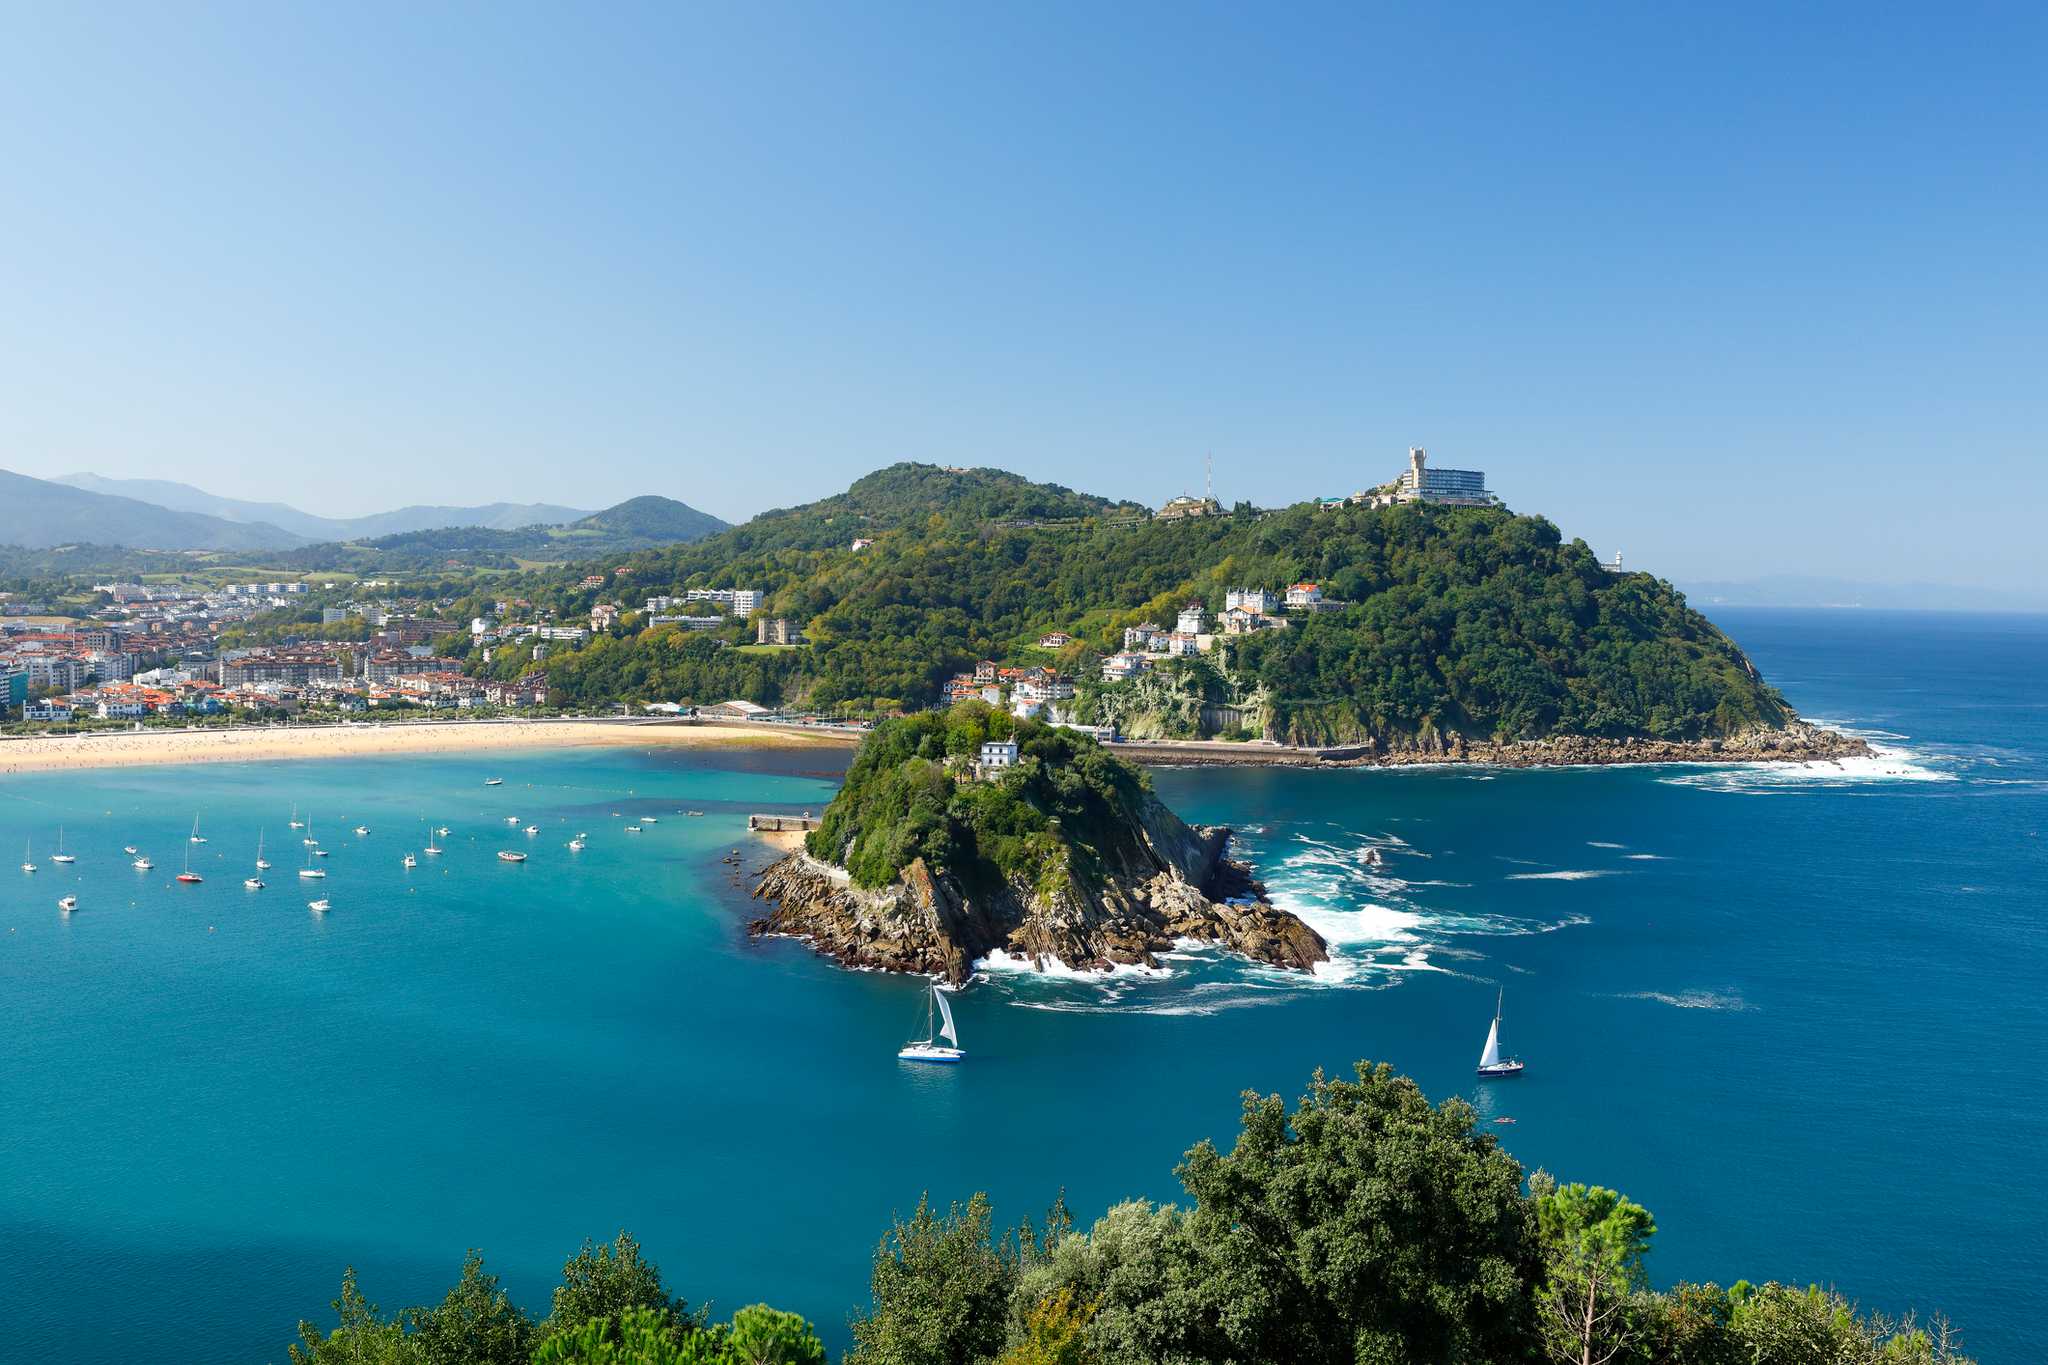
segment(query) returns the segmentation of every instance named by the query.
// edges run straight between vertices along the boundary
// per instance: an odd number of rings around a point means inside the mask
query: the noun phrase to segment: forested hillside
[[[793,619],[810,646],[771,655],[733,654],[708,637],[635,630],[548,662],[551,682],[569,702],[627,699],[712,701],[731,696],[829,709],[886,710],[932,705],[945,678],[981,658],[1057,663],[1084,683],[1083,714],[1148,722],[1156,733],[1191,733],[1205,703],[1235,705],[1270,736],[1320,742],[1460,736],[1492,741],[1578,735],[1696,739],[1783,725],[1789,712],[1734,644],[1665,582],[1643,573],[1609,574],[1581,541],[1566,541],[1549,521],[1499,508],[1404,507],[1327,509],[1311,504],[1177,521],[1136,519],[1134,509],[1001,473],[903,465],[867,477],[836,498],[766,516],[690,546],[629,556],[603,590],[581,588],[582,565],[531,580],[529,595],[572,613],[604,598],[625,600],[697,586],[765,588],[772,613]],[[1198,599],[1214,614],[1230,586],[1277,588],[1310,579],[1343,605],[1276,630],[1222,641],[1216,654],[1180,663],[1139,685],[1099,685],[1098,659],[1119,646],[1123,626],[1150,621],[1170,626],[1181,603]],[[1054,629],[1076,637],[1054,658],[1035,643]]]

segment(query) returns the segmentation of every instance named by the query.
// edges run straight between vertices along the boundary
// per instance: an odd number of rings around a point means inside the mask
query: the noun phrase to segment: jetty
[[[760,833],[808,833],[820,828],[822,819],[810,815],[796,816],[758,813],[749,815],[747,825],[749,832]]]

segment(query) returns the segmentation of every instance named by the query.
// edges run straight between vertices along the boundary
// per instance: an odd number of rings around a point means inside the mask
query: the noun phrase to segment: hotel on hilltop
[[[1492,506],[1498,500],[1486,489],[1484,471],[1427,467],[1425,449],[1413,446],[1409,452],[1409,467],[1390,483],[1372,492],[1355,494],[1346,501],[1380,507],[1415,502],[1460,506]]]

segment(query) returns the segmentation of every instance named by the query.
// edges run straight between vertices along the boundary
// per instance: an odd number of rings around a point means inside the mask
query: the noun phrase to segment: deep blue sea
[[[2048,1035],[2048,617],[1726,611],[1717,615],[1801,711],[1874,738],[1880,759],[1821,769],[1159,771],[1159,789],[1188,818],[1232,823],[1278,898],[1313,918],[1340,951],[1315,981],[1193,954],[1161,974],[1056,981],[998,972],[955,1003],[970,1061],[955,1071],[899,1066],[893,1051],[923,1019],[919,983],[835,969],[793,942],[749,943],[742,880],[721,857],[766,858],[742,833],[747,811],[822,806],[834,790],[836,757],[588,750],[0,777],[0,1361],[280,1361],[301,1315],[325,1322],[344,1264],[386,1308],[439,1297],[473,1245],[538,1314],[564,1257],[583,1240],[633,1229],[677,1290],[722,1312],[763,1298],[810,1315],[836,1345],[865,1294],[868,1259],[893,1210],[989,1190],[1006,1220],[1038,1213],[1061,1189],[1084,1222],[1121,1196],[1175,1197],[1174,1161],[1198,1137],[1230,1138],[1242,1089],[1298,1094],[1312,1070],[1383,1058],[1439,1096],[1466,1095],[1523,1163],[1625,1190],[1658,1216],[1654,1278],[1823,1280],[1877,1310],[1945,1310],[1986,1363],[2032,1361],[2048,1271],[2048,1108],[2037,1058]],[[1478,1085],[1471,1071],[1502,984],[1509,1046],[1530,1064],[1521,1081]],[[325,918],[307,912],[293,804],[331,851]],[[444,857],[402,869],[428,821],[451,827]],[[261,831],[274,866],[261,893],[242,888]],[[32,837],[40,873],[17,874],[14,852]],[[205,884],[171,882],[188,851]],[[48,861],[60,824],[76,865]],[[153,855],[155,872],[132,870],[124,843]]]

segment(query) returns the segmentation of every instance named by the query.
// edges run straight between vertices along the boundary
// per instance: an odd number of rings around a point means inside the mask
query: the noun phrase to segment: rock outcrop
[[[856,887],[843,869],[798,851],[765,870],[752,893],[775,907],[751,926],[753,934],[795,935],[848,966],[936,975],[956,983],[966,981],[976,961],[995,951],[1085,971],[1125,964],[1157,965],[1157,955],[1183,939],[1211,943],[1260,962],[1303,971],[1328,958],[1325,940],[1299,918],[1270,904],[1247,867],[1226,857],[1228,830],[1189,827],[1149,794],[1136,816],[1139,854],[1126,854],[1092,886],[1069,875],[1053,890],[1007,882],[971,889],[953,874],[934,872],[921,857],[905,867],[896,883],[875,891]]]

